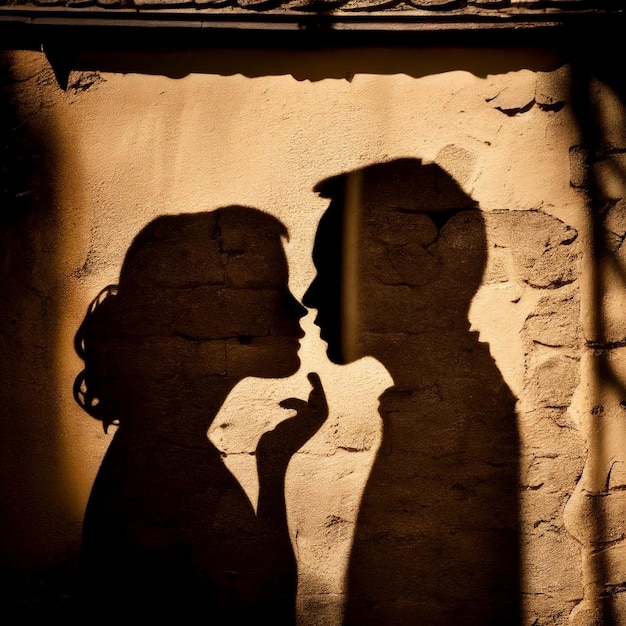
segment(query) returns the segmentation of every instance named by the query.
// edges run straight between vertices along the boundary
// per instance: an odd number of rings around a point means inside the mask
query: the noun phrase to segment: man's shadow
[[[453,626],[513,625],[519,623],[518,435],[514,399],[487,348],[469,328],[468,305],[480,286],[487,259],[487,244],[483,218],[476,204],[443,168],[414,159],[403,159],[373,165],[323,181],[315,189],[331,202],[319,225],[313,253],[317,274],[302,302],[318,311],[316,321],[331,361],[345,365],[369,354],[386,366],[395,384],[380,397],[383,438],[362,498],[348,572],[344,623],[377,626]]]
[[[80,405],[107,428],[117,428],[93,485],[84,519],[80,571],[79,615],[88,621],[108,622],[126,617],[160,620],[171,618],[180,623],[269,623],[289,626],[295,622],[296,564],[288,532],[284,486],[286,467],[295,452],[321,427],[328,410],[317,374],[308,375],[313,387],[309,400],[287,399],[280,404],[297,412],[261,437],[256,452],[260,495],[256,511],[208,438],[207,431],[231,389],[245,377],[283,378],[299,370],[299,340],[304,334],[298,321],[307,313],[289,291],[287,263],[281,242],[288,232],[278,220],[253,208],[227,207],[215,211],[158,217],[136,236],[126,255],[117,285],[106,287],[91,305],[76,337],[76,349],[86,366],[76,379],[74,394]]]

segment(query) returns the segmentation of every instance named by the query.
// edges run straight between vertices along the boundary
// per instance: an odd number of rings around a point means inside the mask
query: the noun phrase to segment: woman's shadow
[[[469,305],[481,283],[487,259],[487,242],[481,210],[449,174],[435,164],[424,164],[416,159],[401,159],[342,174],[317,184],[316,191],[331,201],[319,224],[313,254],[317,275],[303,299],[305,306],[317,309],[316,322],[331,361],[345,365],[369,354],[384,364],[395,384],[381,396],[382,441],[363,495],[349,566],[344,624],[380,626],[505,626],[519,624],[518,437],[514,399],[486,346],[469,327]]]
[[[289,291],[287,264],[282,245],[287,230],[278,220],[253,208],[227,207],[215,211],[159,217],[145,227],[134,240],[125,257],[118,285],[106,287],[94,300],[76,336],[76,349],[86,365],[75,382],[75,398],[90,415],[117,428],[93,485],[84,520],[80,572],[79,612],[84,618],[99,621],[132,617],[239,624],[259,622],[284,625],[295,623],[296,565],[288,531],[284,486],[287,464],[298,449],[318,430],[328,414],[324,394],[317,374],[308,375],[313,388],[308,401],[291,398],[280,404],[297,412],[261,437],[256,452],[260,494],[256,511],[208,438],[207,431],[231,389],[245,377],[281,378],[294,374],[299,368],[298,348],[303,334],[298,321],[307,313]]]

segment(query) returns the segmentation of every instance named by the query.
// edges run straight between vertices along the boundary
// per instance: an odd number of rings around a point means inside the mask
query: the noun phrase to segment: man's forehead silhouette
[[[356,204],[363,212],[391,210],[410,213],[427,213],[437,223],[437,214],[450,216],[458,211],[477,208],[477,203],[463,191],[455,179],[436,163],[423,163],[421,159],[403,158],[371,165],[325,179],[316,185],[314,189],[322,197],[343,203],[344,207],[350,209]]]

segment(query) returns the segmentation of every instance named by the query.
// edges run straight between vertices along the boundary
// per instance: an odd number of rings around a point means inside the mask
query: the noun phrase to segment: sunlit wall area
[[[122,549],[156,550],[149,558],[211,572],[214,544],[225,561],[244,543],[248,551],[232,570],[266,558],[270,571],[293,571],[267,556],[283,512],[298,579],[294,604],[299,626],[354,624],[406,625],[626,623],[624,534],[623,297],[623,86],[552,52],[528,48],[494,50],[477,48],[308,51],[277,51],[108,52],[76,60],[62,86],[48,57],[40,51],[2,51],[1,235],[0,384],[3,409],[0,461],[3,603],[28,615],[73,612],[79,589],[83,521],[90,493],[89,559],[98,554],[98,533],[112,528]],[[264,218],[237,219],[222,208],[254,208],[280,222],[288,276],[275,249],[270,254]],[[106,359],[90,380],[81,379],[89,330]],[[289,304],[302,333],[278,317],[288,291],[308,309]],[[291,348],[270,343],[285,336],[298,341],[299,367]],[[126,486],[143,499],[132,503],[111,493]],[[105,390],[120,388],[119,403],[104,404]],[[93,305],[94,298],[108,285],[119,285]],[[203,441],[190,443],[194,428],[202,428]],[[204,447],[217,453],[208,462],[199,457]],[[241,582],[251,606],[260,599]]]

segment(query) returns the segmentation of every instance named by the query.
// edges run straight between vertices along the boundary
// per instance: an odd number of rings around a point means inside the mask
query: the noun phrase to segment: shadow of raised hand
[[[307,377],[313,387],[307,400],[291,398],[279,402],[281,407],[295,410],[296,414],[279,423],[274,429],[264,434],[259,441],[256,452],[259,483],[259,495],[257,515],[260,524],[267,534],[267,545],[271,555],[271,560],[275,565],[275,572],[283,572],[283,578],[278,582],[281,589],[291,589],[295,595],[297,583],[297,568],[290,538],[285,497],[285,482],[287,470],[290,461],[297,451],[318,432],[328,415],[328,407],[324,390],[318,374],[310,373]],[[288,618],[282,624],[290,624]]]
[[[279,423],[273,430],[267,432],[261,437],[256,451],[257,461],[260,470],[268,465],[275,467],[283,464],[283,469],[297,451],[318,432],[328,416],[328,406],[324,390],[319,375],[315,373],[309,373],[307,377],[312,386],[308,399],[289,398],[279,402],[282,408],[295,410],[296,414]]]

